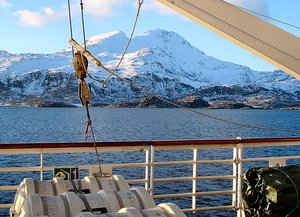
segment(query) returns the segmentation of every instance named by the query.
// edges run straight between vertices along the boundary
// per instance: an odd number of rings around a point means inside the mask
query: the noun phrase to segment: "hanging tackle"
[[[88,61],[86,57],[82,55],[80,51],[77,51],[74,55],[72,62],[75,72],[76,76],[79,80],[78,86],[78,90],[79,98],[83,106],[87,108],[89,103],[90,103],[92,96],[90,85],[88,85],[84,79],[87,77],[87,73]]]
[[[76,54],[75,52],[74,54],[74,46],[72,46],[72,56],[73,54],[72,62],[76,76],[79,80],[78,85],[78,92],[79,98],[83,106],[85,107],[87,116],[87,120],[86,127],[84,133],[84,137],[86,142],[88,135],[88,131],[90,128],[92,137],[99,168],[99,173],[94,175],[101,176],[103,176],[101,165],[100,155],[99,154],[97,148],[96,141],[94,133],[91,119],[89,111],[89,105],[91,101],[92,97],[91,88],[89,84],[84,80],[87,76],[91,77],[87,71],[88,67],[88,62],[87,58],[83,55],[83,52],[86,51],[85,32],[84,28],[83,11],[83,5],[82,0],[80,2],[80,3],[82,14],[83,35],[84,37],[84,51],[77,50]],[[69,18],[71,40],[73,40],[71,12],[70,0],[68,0]]]
[[[79,80],[78,85],[78,92],[79,98],[82,104],[86,109],[87,115],[88,120],[87,121],[86,128],[84,132],[84,137],[86,141],[88,137],[88,129],[92,127],[92,125],[91,121],[88,107],[92,97],[91,89],[89,84],[84,80],[87,76],[87,73],[88,61],[86,57],[82,55],[81,51],[77,51],[74,55],[72,61],[76,76]]]

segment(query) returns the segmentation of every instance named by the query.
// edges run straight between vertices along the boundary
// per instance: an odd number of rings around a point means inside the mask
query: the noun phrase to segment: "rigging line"
[[[93,128],[92,123],[90,116],[89,109],[88,110],[88,105],[85,106],[88,120],[87,124],[87,128],[90,127],[91,131],[92,137],[94,148],[95,151],[98,164],[99,170],[100,175],[102,175],[102,170],[101,165],[100,154],[98,152],[97,148],[96,141]]]
[[[130,82],[116,74],[113,75],[115,76],[125,83],[150,95],[158,99],[176,107],[184,109],[203,116],[213,119],[223,122],[244,127],[250,128],[263,130],[270,131],[288,132],[291,133],[300,133],[300,130],[291,130],[275,128],[270,128],[258,126],[248,125],[250,124],[245,124],[227,120],[200,112],[180,105],[165,99],[153,93],[152,93],[144,88],[138,86]],[[90,58],[91,56],[97,63],[95,64],[99,66],[101,65],[99,61],[89,53]],[[85,50],[81,52],[81,56],[82,55]],[[78,45],[79,47],[81,46],[79,45]],[[110,72],[108,71],[107,71],[108,73]]]
[[[92,136],[93,144],[96,155],[97,160],[98,164],[99,170],[100,175],[102,175],[102,172],[100,155],[99,155],[96,143],[96,141],[93,128],[91,119],[88,107],[88,104],[85,105],[86,109],[88,121],[87,124],[87,128],[90,127]],[[86,50],[86,35],[84,21],[83,4],[82,0],[80,1],[81,11],[82,31],[83,35],[84,45],[84,50]],[[83,61],[83,55],[81,52],[81,56],[82,64],[84,68],[84,70],[88,76],[92,79],[102,83],[102,81],[97,79],[90,75]]]
[[[82,29],[84,44],[84,48],[86,51],[86,35],[85,31],[84,18],[83,8],[83,4],[82,0],[80,0],[81,12],[81,17],[82,25]]]
[[[72,24],[71,11],[70,0],[68,0],[68,10],[69,22],[70,36],[72,40],[73,38],[73,33]],[[74,49],[72,45],[72,55],[74,58]]]
[[[96,141],[93,128],[88,106],[88,103],[85,104],[85,105],[88,122],[87,123],[86,129],[88,129],[89,126],[91,128],[91,132],[92,136],[93,144],[96,156],[96,158],[98,163],[99,171],[100,175],[102,175],[102,171],[101,164],[100,154],[98,153],[97,144],[96,146]],[[81,56],[82,66],[83,64],[84,71],[88,74],[87,68],[84,62],[84,57],[82,53],[83,52],[80,52]]]
[[[113,75],[115,76],[125,83],[126,83],[131,86],[156,98],[167,103],[176,107],[184,109],[203,116],[213,119],[223,122],[244,127],[250,128],[263,130],[270,131],[276,131],[294,133],[300,133],[300,130],[291,130],[275,128],[270,128],[258,126],[254,126],[247,124],[240,123],[224,119],[210,115],[188,108],[185,107],[165,99],[153,93],[152,93],[144,88],[138,86],[130,82],[116,74]],[[98,60],[89,53],[90,57],[92,57],[97,63],[95,64],[99,66],[98,61],[100,64],[99,60]],[[81,54],[83,55],[82,51]],[[78,45],[79,47],[81,46],[79,45]]]
[[[107,82],[115,73],[119,67],[123,60],[125,55],[126,54],[132,40],[136,27],[137,23],[140,14],[142,3],[143,5],[144,0],[138,0],[138,7],[134,23],[131,34],[123,52],[123,53],[118,63],[115,68],[111,71],[109,71],[110,74],[105,78],[102,84],[103,87],[107,87]]]
[[[91,79],[96,81],[102,84],[102,86],[104,81],[93,76],[87,71],[86,72],[86,73]]]
[[[300,133],[300,130],[291,130],[275,128],[271,128],[259,126],[252,125],[246,124],[241,123],[228,120],[211,115],[206,114],[201,112],[178,104],[163,98],[151,92],[144,88],[140,87],[125,79],[116,74],[113,75],[117,77],[117,78],[131,86],[160,100],[166,103],[185,110],[201,115],[205,117],[219,121],[230,124],[248,128],[255,129],[263,130],[268,131],[275,131],[293,133]]]
[[[291,27],[295,28],[300,30],[300,27],[289,23],[283,21],[275,18],[273,18],[269,16],[253,11],[249,9],[247,9],[243,7],[236,5],[226,1],[226,3],[234,6],[241,9],[257,15],[261,16],[266,18],[277,22]]]

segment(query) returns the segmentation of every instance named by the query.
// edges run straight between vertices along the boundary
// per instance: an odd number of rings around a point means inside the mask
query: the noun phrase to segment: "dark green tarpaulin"
[[[244,182],[243,195],[243,200],[246,216],[252,217],[261,216],[286,217],[284,216],[293,217],[300,217],[300,206],[299,202],[300,188],[300,166],[292,165],[291,166],[268,168],[252,168],[246,171],[243,178]]]

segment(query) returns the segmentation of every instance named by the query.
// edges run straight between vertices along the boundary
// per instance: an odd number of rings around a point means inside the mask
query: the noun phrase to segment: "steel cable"
[[[211,115],[206,114],[202,112],[198,111],[194,109],[188,108],[184,106],[178,104],[163,98],[151,92],[144,88],[140,87],[125,79],[116,74],[113,75],[115,76],[122,81],[135,88],[164,102],[168,104],[197,114],[205,117],[219,121],[230,124],[248,128],[263,130],[268,131],[275,131],[293,133],[300,133],[300,130],[292,130],[276,128],[271,128],[259,126],[251,125],[237,122],[228,120],[218,117]]]

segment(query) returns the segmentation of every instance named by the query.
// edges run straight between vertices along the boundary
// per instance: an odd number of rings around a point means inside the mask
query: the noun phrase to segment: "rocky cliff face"
[[[117,72],[123,78],[160,96],[183,105],[192,107],[237,108],[243,107],[264,108],[276,108],[295,107],[300,105],[300,82],[281,71],[267,72],[261,72],[253,71],[246,67],[227,62],[221,61],[206,55],[201,51],[194,47],[176,33],[163,30],[152,30],[136,36],[133,40],[130,48]],[[5,51],[0,51],[0,103],[4,104],[11,103],[39,104],[48,103],[80,104],[77,95],[77,83],[71,64],[71,53],[69,48],[54,54],[11,54]],[[135,107],[164,107],[168,106],[148,96],[135,88],[129,86],[113,76],[109,81],[108,88],[104,88],[97,82],[87,79],[92,88],[94,104]],[[87,49],[97,57],[107,68],[113,68],[117,63],[128,38],[124,33],[118,31],[92,37],[87,42]],[[102,79],[108,75],[102,70],[94,66],[90,63],[89,72],[95,77]]]

